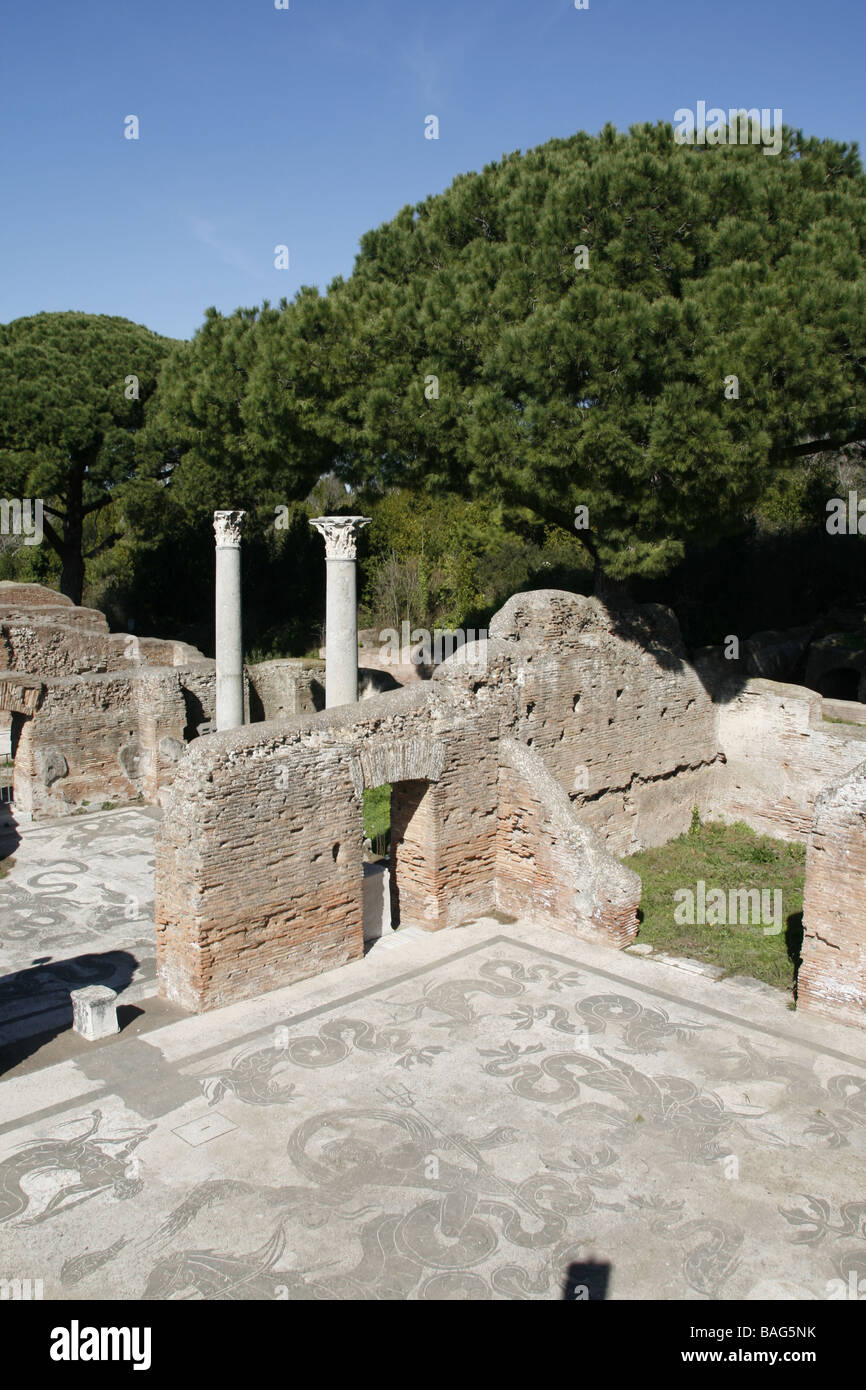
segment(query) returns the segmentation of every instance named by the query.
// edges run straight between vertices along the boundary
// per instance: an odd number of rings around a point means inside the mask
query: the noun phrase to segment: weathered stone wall
[[[472,720],[467,692],[416,685],[359,704],[213,735],[191,747],[178,773],[157,838],[156,910],[158,966],[162,992],[190,1008],[201,1009],[286,984],[360,955],[363,949],[362,789],[390,782],[394,788],[395,859],[401,922],[434,927],[453,924],[493,905],[498,767],[496,751],[497,712],[492,702]],[[400,818],[404,795],[415,807],[429,797],[419,816]]]
[[[213,664],[187,643],[110,633],[103,613],[77,606],[45,586],[0,582],[0,710],[27,716],[15,751],[14,792],[17,811],[39,815],[63,815],[87,804],[157,798],[159,789],[169,784],[188,738],[195,736],[196,725],[213,718]]]
[[[808,839],[803,921],[804,937],[798,983],[798,1001],[801,1006],[866,1028],[866,760],[844,777],[823,790],[817,798],[813,825]]]
[[[57,678],[46,683],[38,710],[24,722],[15,757],[14,790],[16,809],[40,816],[59,816],[79,808],[84,803],[156,801],[159,788],[169,785],[185,749],[187,713],[183,682],[186,672],[181,668],[139,668],[122,673],[101,673]],[[196,670],[196,683],[204,685],[204,675]],[[213,703],[213,679],[211,675],[209,704]],[[7,683],[14,690],[19,682],[12,680]]]
[[[634,844],[652,807],[653,787],[637,787],[626,765],[649,765],[648,782],[666,783],[668,823],[687,825],[698,777],[709,775],[715,754],[712,703],[680,656],[664,655],[668,615],[633,613],[629,638],[611,631],[611,619],[595,600],[545,592],[508,605],[495,637],[441,664],[432,680],[351,706],[213,735],[190,749],[171,790],[157,840],[158,966],[163,993],[190,1008],[201,1009],[290,982],[360,954],[363,942],[361,797],[364,787],[392,784],[392,887],[395,918],[430,929],[454,924],[502,904],[530,906],[563,929],[621,945],[634,937],[639,884],[593,833],[589,806],[611,842]],[[580,805],[561,774],[578,759],[607,769]],[[607,814],[601,804],[609,786],[619,793]]]
[[[325,666],[323,661],[310,659],[276,659],[249,665],[246,669],[250,685],[250,717],[252,722],[268,721],[283,718],[290,718],[325,707]]]
[[[866,754],[866,727],[826,722],[822,717],[822,696],[805,688],[759,679],[747,681],[744,687],[719,702],[718,739],[725,763],[716,780],[711,811],[715,818],[731,822],[742,820],[760,832],[791,840],[806,840],[810,833],[816,801],[823,788],[859,763]]]
[[[582,823],[591,826],[617,855],[664,843],[687,829],[695,804],[705,813],[711,801],[718,755],[717,710],[685,654],[674,617],[656,605],[611,614],[599,600],[553,591],[537,591],[514,596],[490,621],[490,637],[507,646],[519,661],[503,732],[535,749],[579,810]]]
[[[140,664],[159,666],[184,665],[205,659],[197,649],[181,642],[110,632],[104,615],[96,610],[76,606],[63,596],[41,585],[0,582],[0,670],[25,672],[34,676],[49,677],[81,674],[91,671],[123,671]]]
[[[496,877],[497,905],[504,910],[608,945],[627,946],[637,935],[641,880],[606,849],[600,839],[575,812],[567,795],[534,749],[505,738],[500,745],[501,760]]]
[[[267,721],[196,741],[195,731],[214,717],[214,663],[176,664],[191,648],[108,632],[104,618],[36,586],[0,585],[0,710],[19,721],[15,782],[17,808],[45,816],[66,813],[85,803],[161,800],[167,809],[157,841],[158,960],[162,991],[191,1009],[207,1008],[276,987],[354,958],[363,952],[362,791],[388,782],[393,786],[390,885],[394,920],[435,930],[495,908],[537,917],[562,930],[621,946],[634,937],[640,884],[614,856],[661,843],[687,829],[693,809],[786,838],[806,838],[817,806],[806,895],[817,926],[802,982],[810,1006],[857,1008],[866,934],[855,904],[863,826],[849,789],[838,803],[821,792],[864,760],[866,723],[830,724],[821,713],[844,719],[850,706],[768,680],[730,681],[688,663],[673,615],[655,605],[612,612],[595,599],[551,591],[517,595],[490,621],[490,641],[470,644],[437,668],[431,680],[320,713],[323,673],[320,661],[273,661],[248,668],[250,713]],[[848,874],[838,903],[825,866],[837,838]],[[839,936],[838,910],[854,923],[848,944],[836,951],[819,923],[826,918]]]

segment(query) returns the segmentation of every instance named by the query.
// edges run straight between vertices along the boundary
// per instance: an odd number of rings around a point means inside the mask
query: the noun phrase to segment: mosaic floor
[[[0,853],[13,859],[9,872],[0,882],[0,1044],[71,1023],[70,989],[89,984],[106,984],[118,991],[122,1004],[145,997],[155,990],[155,953],[153,911],[153,834],[159,810],[145,807],[76,816],[27,828],[19,835],[5,807],[0,822]]]
[[[43,1279],[45,1299],[647,1299],[827,1298],[832,1279],[866,1278],[866,1062],[863,1033],[787,1011],[785,1001],[601,948],[523,922],[506,925],[488,918],[456,931],[426,935],[260,1000],[173,1023],[134,1039],[121,1035],[57,1065],[0,1084],[0,1276]]]

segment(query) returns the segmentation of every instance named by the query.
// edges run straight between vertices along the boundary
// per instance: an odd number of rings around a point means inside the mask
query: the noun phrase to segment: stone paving
[[[12,1074],[0,1087],[0,1277],[42,1279],[47,1299],[561,1299],[824,1299],[836,1279],[866,1278],[866,1200],[862,1186],[866,1138],[866,1058],[862,1031],[788,1011],[786,995],[690,974],[670,964],[614,952],[532,924],[489,917],[439,934],[399,933],[351,965],[254,1000],[91,1044],[54,1066]]]
[[[70,990],[87,984],[105,984],[116,990],[121,1004],[141,999],[155,992],[155,932],[153,916],[153,836],[160,809],[148,807],[99,812],[19,828],[9,809],[0,807],[0,862],[13,863],[0,884],[0,1047],[37,1034],[55,1032],[71,1025]]]

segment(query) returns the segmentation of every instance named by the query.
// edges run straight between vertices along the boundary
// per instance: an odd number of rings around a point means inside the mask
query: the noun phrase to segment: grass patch
[[[391,809],[391,784],[385,784],[378,787],[364,789],[363,794],[363,802],[362,819],[364,836],[370,840],[375,851],[381,854],[385,854],[390,837]]]
[[[788,991],[796,979],[802,940],[802,912],[805,871],[805,845],[787,843],[757,834],[741,821],[733,825],[700,821],[695,813],[690,832],[663,846],[630,856],[625,862],[641,876],[643,887],[638,940],[670,954],[688,956],[723,968],[727,974],[747,975]],[[703,879],[707,894],[714,888],[722,889],[729,903],[730,889],[770,890],[769,904],[774,903],[773,890],[781,891],[781,932],[765,936],[762,924],[721,925],[676,922],[675,913],[681,900],[674,897],[677,890],[689,888],[697,895],[697,883]]]

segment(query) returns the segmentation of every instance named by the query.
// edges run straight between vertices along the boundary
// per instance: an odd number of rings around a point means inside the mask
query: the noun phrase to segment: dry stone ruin
[[[620,857],[686,831],[696,806],[703,818],[744,821],[761,832],[808,844],[801,1005],[862,1025],[866,1019],[866,924],[862,888],[866,863],[866,718],[861,706],[763,678],[736,677],[711,653],[689,662],[673,614],[655,605],[611,610],[596,599],[550,590],[515,595],[491,621],[488,639],[466,646],[424,679],[361,701],[324,708],[325,672],[322,661],[271,661],[243,669],[244,725],[215,732],[215,663],[182,643],[110,633],[104,618],[36,585],[0,584],[0,708],[11,726],[16,810],[39,818],[60,816],[89,803],[160,802],[164,810],[156,842],[157,959],[161,993],[190,1010],[204,1010],[276,988],[364,955],[363,791],[387,783],[392,785],[391,922],[436,930],[496,911],[622,948],[637,936],[641,884]]]
[[[215,719],[215,663],[189,644],[111,632],[101,611],[78,607],[58,593],[39,584],[0,582],[0,719],[14,757],[14,796],[17,813],[56,816],[103,803],[155,802],[171,782],[185,746]],[[299,660],[268,661],[246,670],[244,687],[246,718],[271,719],[313,710],[324,704],[324,662]]]

